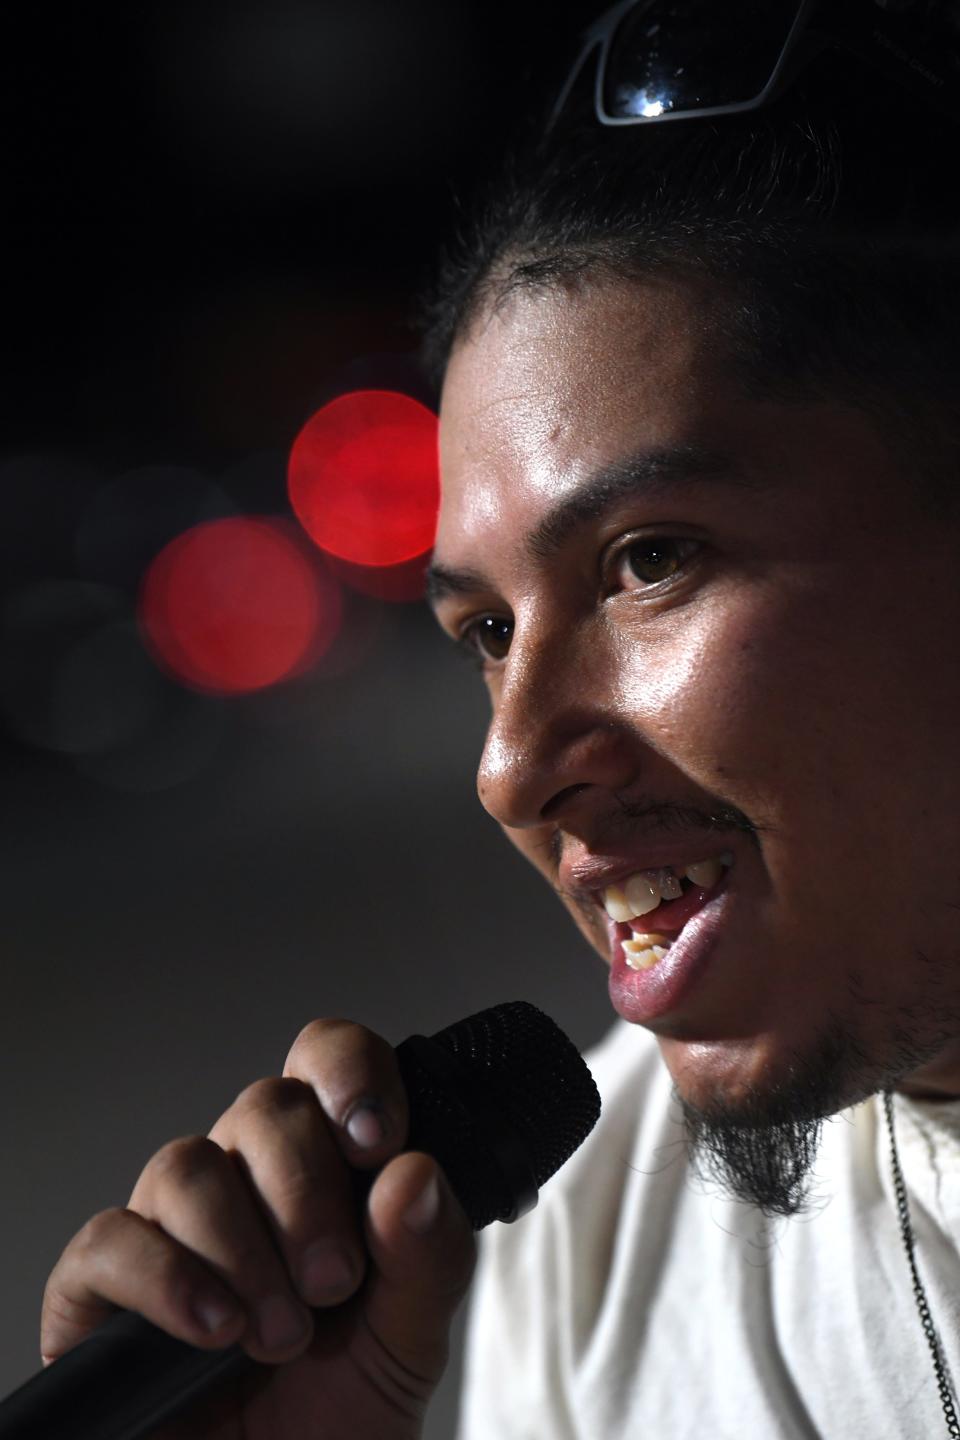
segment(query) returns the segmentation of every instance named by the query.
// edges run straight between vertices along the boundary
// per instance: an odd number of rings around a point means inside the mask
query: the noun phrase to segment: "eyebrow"
[[[756,489],[757,482],[745,475],[730,456],[691,444],[681,446],[651,449],[615,462],[595,472],[553,508],[539,523],[527,539],[527,550],[536,559],[548,559],[564,546],[574,531],[586,521],[597,520],[623,500],[642,494],[648,500],[706,480]]]
[[[649,500],[706,481],[755,492],[767,487],[767,482],[754,474],[747,474],[732,457],[691,443],[673,447],[649,449],[603,467],[589,475],[542,518],[524,542],[530,555],[539,560],[549,559],[562,549],[574,531],[586,521],[596,521],[622,501],[641,494]],[[432,605],[451,594],[473,593],[494,588],[481,572],[432,564],[427,571],[426,596]]]
[[[493,588],[489,579],[479,572],[465,569],[456,569],[432,563],[426,570],[425,596],[430,605],[435,607],[440,601],[452,595],[463,594],[474,594],[485,591],[489,591]]]

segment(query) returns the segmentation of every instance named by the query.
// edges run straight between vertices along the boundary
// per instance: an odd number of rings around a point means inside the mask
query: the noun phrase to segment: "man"
[[[463,1429],[468,1440],[499,1437],[932,1435],[953,1429],[960,1311],[960,856],[955,718],[960,700],[956,394],[958,284],[956,229],[926,142],[945,122],[886,118],[890,86],[868,75],[846,110],[830,61],[764,107],[634,131],[565,117],[448,272],[434,316],[434,348],[446,366],[441,417],[444,496],[431,583],[439,622],[483,666],[493,710],[477,786],[483,803],[546,878],[610,968],[610,997],[622,1020],[595,1058],[605,1117],[529,1218],[490,1237],[477,1293]],[[43,1353],[58,1356],[120,1304],[201,1346],[242,1345],[269,1365],[165,1436],[413,1438],[444,1362],[447,1326],[471,1273],[469,1229],[434,1162],[401,1152],[406,1108],[390,1047],[357,1026],[318,1020],[301,1032],[283,1074],[247,1089],[206,1136],[173,1142],[148,1163],[126,1208],[96,1217],[69,1246],[47,1285]],[[607,47],[608,94],[672,105],[616,70]],[[351,1203],[350,1168],[380,1170],[361,1219]],[[643,5],[627,12],[663,52],[668,42]]]

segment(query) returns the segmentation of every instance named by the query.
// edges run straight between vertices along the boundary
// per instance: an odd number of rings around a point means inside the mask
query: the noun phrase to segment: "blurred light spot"
[[[362,670],[376,655],[382,640],[382,606],[363,602],[357,603],[354,596],[354,602],[345,608],[344,624],[334,643],[311,670],[308,683],[318,693],[318,687]],[[298,702],[303,705],[304,689],[298,693]]]
[[[278,523],[260,519],[232,518],[200,524],[175,539],[156,557],[145,576],[139,602],[140,621],[152,653],[176,678],[195,688],[212,693],[237,694],[258,690],[300,672],[326,651],[340,624],[341,603],[338,586],[303,551]]]
[[[318,734],[319,717],[329,711],[331,703],[330,682],[370,673],[377,674],[383,663],[383,656],[378,654],[382,647],[387,616],[384,606],[352,594],[344,605],[341,626],[331,646],[304,675],[291,685],[262,692],[251,699],[245,708],[244,718],[263,722],[271,728],[296,729],[305,736]],[[350,703],[353,687],[342,687],[336,705]]]
[[[172,538],[198,522],[232,515],[236,509],[223,491],[198,471],[179,466],[151,465],[132,470],[99,487],[86,506],[77,529],[75,544],[78,566],[87,577],[122,585],[136,585],[153,556]]]
[[[329,568],[344,584],[361,593],[392,603],[409,603],[423,599],[425,591],[425,574],[431,551],[426,552],[398,565],[384,566],[358,565],[330,556],[328,560]]]
[[[3,523],[0,527],[0,575],[3,585],[12,588],[18,582],[36,581],[41,575],[54,577],[72,574],[74,534],[77,521],[93,490],[102,480],[100,472],[56,454],[36,453],[5,458],[0,464],[0,492],[3,498]]]
[[[100,753],[127,741],[146,726],[158,702],[159,679],[145,656],[124,596],[108,587],[73,581],[47,581],[20,590],[3,607],[3,639],[0,645],[0,707],[17,737],[42,748],[73,755]]]
[[[420,556],[434,544],[439,500],[437,417],[425,406],[398,392],[369,390],[346,393],[323,407],[307,422],[293,443],[288,470],[289,495],[294,511],[310,537],[323,551],[355,565],[394,566]]]
[[[223,740],[226,719],[224,701],[202,696],[167,682],[151,667],[154,679],[161,692],[147,726],[132,739],[107,751],[77,757],[73,763],[78,771],[110,789],[134,794],[154,794],[168,790],[196,778],[208,769],[217,757]]]
[[[52,717],[62,741],[60,748],[80,755],[101,754],[129,741],[146,727],[157,705],[161,682],[146,656],[132,618],[102,628],[82,638],[62,660],[53,689]]]

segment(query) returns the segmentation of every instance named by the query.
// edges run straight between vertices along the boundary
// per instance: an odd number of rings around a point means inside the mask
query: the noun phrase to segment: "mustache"
[[[756,839],[760,828],[737,808],[719,801],[708,810],[671,801],[658,801],[641,797],[629,800],[616,796],[617,809],[611,819],[613,823],[619,822],[618,828],[641,829],[645,832],[655,833],[659,831],[689,831],[709,833],[734,831],[747,834]]]
[[[745,834],[758,846],[762,828],[738,808],[718,800],[707,808],[640,795],[628,798],[617,794],[614,806],[598,829],[593,843],[601,850],[605,841],[618,839],[626,835],[641,835],[646,838],[652,835],[684,833],[706,835],[735,832]],[[558,828],[549,837],[550,854],[555,866],[559,867],[563,855],[564,835]]]

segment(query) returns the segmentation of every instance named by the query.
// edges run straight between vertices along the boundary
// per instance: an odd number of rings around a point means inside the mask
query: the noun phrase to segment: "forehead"
[[[495,311],[482,316],[454,351],[447,372],[441,409],[441,455],[444,480],[439,549],[451,531],[465,526],[475,532],[500,524],[508,502],[513,523],[532,523],[546,501],[555,502],[595,468],[628,451],[693,439],[707,411],[717,407],[721,368],[713,355],[710,297],[684,285],[646,282],[590,283],[579,288],[520,291]]]
[[[435,557],[440,568],[475,568],[479,553],[507,555],[579,490],[590,490],[590,478],[618,468],[643,471],[648,456],[706,456],[712,468],[732,474],[743,494],[765,495],[765,509],[774,516],[783,503],[866,533],[906,524],[943,537],[944,526],[912,464],[893,450],[874,416],[843,401],[764,398],[748,394],[738,380],[720,320],[726,299],[711,282],[663,279],[593,281],[577,287],[519,291],[480,317],[456,347],[448,365],[441,406],[442,501]]]

